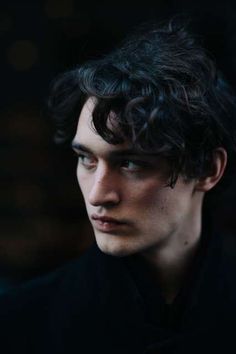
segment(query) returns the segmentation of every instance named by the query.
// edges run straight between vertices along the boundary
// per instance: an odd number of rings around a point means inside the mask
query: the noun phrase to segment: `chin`
[[[105,241],[106,240],[99,238],[101,237],[96,237],[96,241],[99,249],[104,253],[115,257],[123,257],[128,256],[136,252],[134,251],[132,252],[127,245],[124,245],[123,242],[118,242],[113,240]],[[109,236],[112,237],[114,236]]]

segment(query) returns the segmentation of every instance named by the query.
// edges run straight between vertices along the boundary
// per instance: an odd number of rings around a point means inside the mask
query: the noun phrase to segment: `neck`
[[[198,220],[191,224],[190,232],[183,231],[180,233],[172,234],[170,238],[172,242],[168,242],[162,247],[149,250],[142,254],[143,257],[150,267],[153,278],[159,283],[164,298],[167,303],[172,303],[177,295],[187,276],[200,245],[201,225],[201,217],[200,214]]]

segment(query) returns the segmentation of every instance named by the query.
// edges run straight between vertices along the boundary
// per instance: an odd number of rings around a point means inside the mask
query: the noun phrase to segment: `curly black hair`
[[[189,32],[184,25],[171,21],[163,26],[152,25],[148,30],[143,28],[130,35],[119,47],[104,57],[86,63],[62,74],[53,82],[48,104],[50,114],[54,117],[57,127],[56,138],[57,142],[71,141],[75,133],[78,119],[82,106],[89,97],[96,97],[96,103],[93,113],[93,125],[99,135],[106,141],[112,144],[118,144],[128,139],[138,150],[163,156],[168,161],[170,168],[170,176],[168,184],[173,187],[180,173],[188,179],[201,177],[207,175],[212,168],[213,152],[218,147],[224,147],[227,151],[229,159],[227,175],[235,165],[236,147],[236,100],[233,92],[209,55]],[[111,129],[108,123],[112,112],[115,113],[117,130]]]

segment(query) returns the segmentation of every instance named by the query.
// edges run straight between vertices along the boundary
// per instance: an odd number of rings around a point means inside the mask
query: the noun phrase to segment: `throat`
[[[150,270],[150,274],[154,282],[158,283],[163,297],[166,304],[172,304],[179,293],[184,284],[191,274],[194,264],[198,256],[199,251],[200,247],[200,235],[194,244],[190,244],[188,243],[182,248],[182,252],[154,252],[155,253],[149,252],[142,255],[146,263]]]

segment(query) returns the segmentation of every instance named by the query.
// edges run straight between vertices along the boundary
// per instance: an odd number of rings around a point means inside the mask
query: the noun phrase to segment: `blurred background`
[[[150,20],[163,21],[177,14],[185,14],[192,19],[191,27],[215,58],[218,65],[232,85],[236,88],[236,2],[203,0],[179,1],[162,0],[138,2],[134,3],[130,2],[58,0],[33,1],[29,0],[9,0],[0,4],[1,76],[0,125],[0,162],[0,291],[25,280],[45,273],[80,255],[93,241],[93,236],[87,219],[75,174],[76,161],[70,150],[57,147],[53,142],[53,124],[44,114],[43,109],[47,96],[49,84],[56,74],[94,57],[102,55],[114,48],[127,33],[140,23]],[[215,221],[218,228],[233,235],[236,230],[235,205],[236,187],[232,187],[215,207]]]

